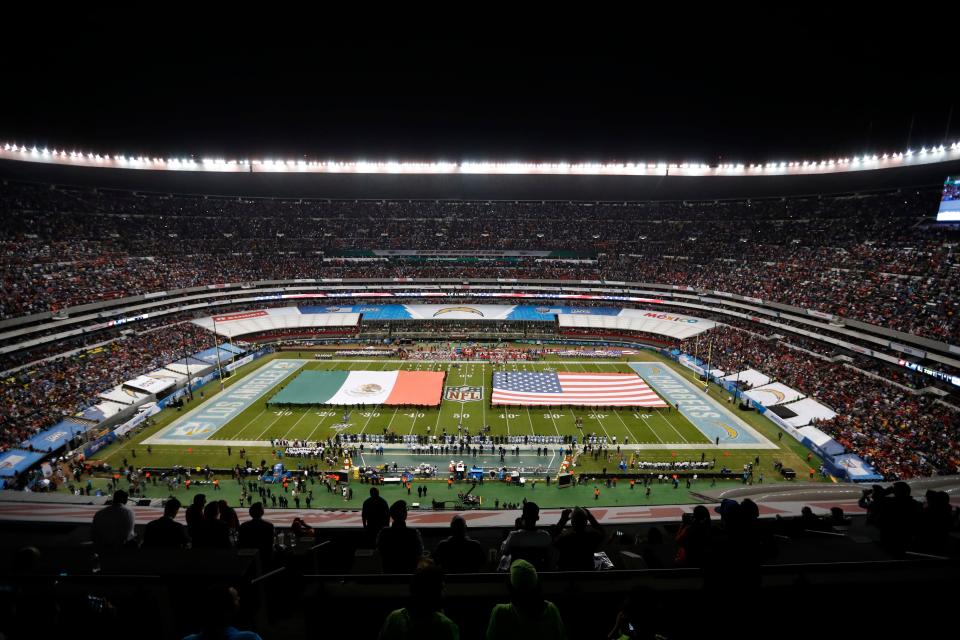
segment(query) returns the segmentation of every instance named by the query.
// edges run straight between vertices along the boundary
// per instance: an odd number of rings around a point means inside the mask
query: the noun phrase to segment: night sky
[[[649,20],[609,18],[601,31],[586,23],[571,31],[497,25],[488,29],[431,29],[429,33],[338,28],[335,22],[310,22],[311,29],[280,39],[262,38],[247,27],[211,32],[182,26],[176,33],[123,35],[94,21],[72,35],[44,37],[44,46],[36,46],[33,32],[2,40],[0,66],[5,90],[0,112],[0,140],[129,154],[330,159],[764,162],[901,150],[960,139],[957,57],[949,54],[947,41],[929,37],[924,44],[905,44],[902,32],[925,33],[898,20],[880,28],[824,15],[812,20],[787,13],[771,17],[768,29],[737,21],[728,26]]]

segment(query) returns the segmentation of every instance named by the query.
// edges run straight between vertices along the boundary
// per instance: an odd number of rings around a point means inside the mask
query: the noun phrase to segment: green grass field
[[[445,386],[483,386],[484,400],[464,403],[444,401],[439,408],[419,410],[378,407],[351,410],[345,433],[383,434],[384,430],[397,434],[441,434],[455,434],[460,423],[474,435],[485,425],[490,425],[492,435],[573,435],[582,441],[583,436],[593,433],[633,445],[652,445],[658,448],[633,452],[638,460],[653,461],[700,459],[701,453],[736,472],[759,455],[766,482],[780,481],[771,466],[775,459],[797,470],[801,476],[811,467],[819,466],[817,458],[807,462],[807,450],[789,436],[778,441],[778,428],[757,413],[734,410],[738,416],[779,448],[758,450],[718,448],[676,410],[654,409],[637,412],[628,410],[546,409],[492,409],[489,404],[493,366],[488,363],[449,363],[345,360],[319,361],[310,359],[301,370],[345,369],[360,370],[382,370],[395,369],[448,371]],[[151,425],[97,453],[95,459],[117,467],[124,461],[137,466],[167,467],[177,464],[196,467],[230,468],[239,463],[239,446],[233,446],[230,455],[222,444],[210,445],[199,440],[190,446],[152,443],[149,455],[143,442],[189,411],[220,393],[219,383],[214,382],[203,387],[204,399],[198,394],[180,410],[168,408],[153,418]],[[279,385],[209,437],[217,441],[324,440],[337,434],[332,426],[342,422],[344,410],[339,407],[283,408],[267,407],[267,401],[279,389]],[[620,361],[572,362],[547,361],[504,365],[507,371],[541,371],[547,368],[557,371],[631,372],[626,358]],[[241,368],[226,383],[227,389],[275,358],[297,358],[295,351],[273,354]],[[587,474],[616,468],[615,451],[610,460],[582,457],[576,471]],[[650,351],[629,357],[630,361],[660,361],[693,382],[694,374]],[[267,441],[264,446],[247,447],[247,457],[256,464],[263,460],[272,463],[278,459]],[[684,491],[668,494],[673,502],[688,502],[694,499]],[[710,394],[717,400],[726,401],[726,392],[715,386]],[[578,416],[582,421],[582,431],[575,426]]]
[[[439,408],[419,410],[379,407],[350,411],[349,426],[343,433],[383,434],[385,430],[399,435],[412,434],[456,434],[460,423],[474,435],[489,424],[492,435],[571,435],[580,438],[593,433],[621,443],[674,444],[709,444],[707,438],[677,412],[659,409],[641,412],[535,408],[507,409],[489,407],[493,366],[485,363],[367,362],[360,361],[334,362],[309,362],[302,370],[325,370],[336,369],[381,371],[398,369],[447,372],[446,386],[475,386],[484,388],[483,401],[461,403],[444,401]],[[342,423],[343,410],[336,407],[295,409],[281,409],[267,406],[268,395],[245,410],[213,436],[216,440],[324,440],[335,435],[332,425]],[[621,362],[564,365],[550,362],[505,365],[507,371],[542,371],[546,369],[575,371],[631,373],[630,367]],[[576,428],[577,417],[582,420],[583,430]]]

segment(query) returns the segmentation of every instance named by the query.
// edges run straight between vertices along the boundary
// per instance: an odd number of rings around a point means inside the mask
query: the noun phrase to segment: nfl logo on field
[[[478,386],[458,386],[456,387],[445,387],[445,391],[444,400],[459,402],[463,403],[482,400],[483,394],[483,388]]]

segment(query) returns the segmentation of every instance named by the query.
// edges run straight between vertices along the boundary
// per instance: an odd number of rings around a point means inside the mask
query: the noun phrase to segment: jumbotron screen
[[[948,176],[945,181],[940,205],[937,218],[937,222],[960,222],[960,176]]]

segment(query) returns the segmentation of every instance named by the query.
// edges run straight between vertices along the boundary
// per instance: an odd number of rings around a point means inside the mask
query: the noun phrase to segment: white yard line
[[[536,435],[535,432],[532,422],[532,419],[530,413],[529,406],[525,407],[529,422],[531,431],[531,435]]]
[[[390,420],[388,424],[387,430],[389,433],[392,426],[393,421],[400,407],[396,407],[398,408],[395,408]]]
[[[286,440],[288,436],[293,430],[311,411],[310,409],[305,409],[303,414],[291,427],[281,438],[282,439]]]
[[[647,422],[642,422],[651,432],[654,436],[661,444],[665,444],[663,440],[659,435],[655,429]],[[654,413],[653,413],[649,415],[659,415]]]
[[[553,416],[553,412],[551,410],[549,414],[554,427],[557,434],[558,435],[560,435],[559,429],[558,429],[556,421]]]
[[[278,415],[258,436],[255,440],[261,440],[262,436],[282,417],[282,415]],[[284,410],[280,410],[279,413],[283,413]]]
[[[673,424],[668,417],[664,413],[664,418],[669,426],[671,427],[682,441],[682,443],[688,444],[690,442],[685,438],[684,438],[677,428]]]
[[[633,443],[638,443],[634,433],[630,430],[625,421],[621,417],[619,412],[614,411],[614,413],[623,425],[629,434]]]
[[[266,409],[263,409],[259,414],[252,419],[238,432],[234,436],[229,439],[234,440],[240,439],[240,435],[262,415],[265,413]]]
[[[418,409],[414,408],[413,411],[414,418],[413,419],[409,433],[411,435],[413,434],[414,428],[419,415]]]
[[[313,430],[306,439],[308,441],[313,441],[313,435],[320,427],[323,422],[327,420],[328,417],[334,417],[332,416],[320,416],[320,419],[317,424]],[[335,415],[335,411],[330,412]]]

